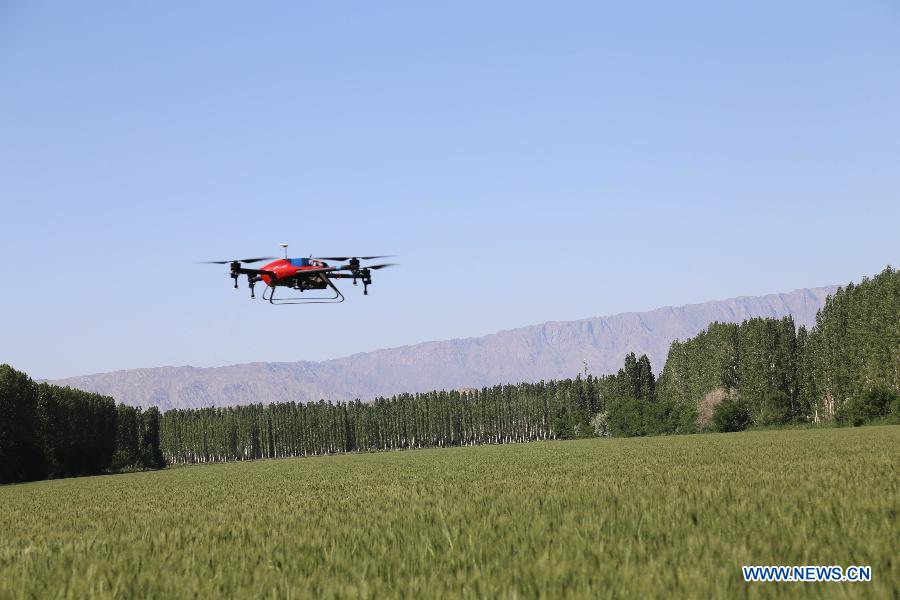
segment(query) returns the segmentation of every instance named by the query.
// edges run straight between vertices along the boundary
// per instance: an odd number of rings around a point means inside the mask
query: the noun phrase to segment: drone
[[[395,262],[363,266],[362,261],[391,257],[392,255],[350,257],[348,256],[289,258],[287,254],[288,243],[279,244],[284,250],[284,257],[259,257],[217,261],[204,261],[203,264],[230,264],[229,276],[234,282],[234,288],[238,289],[238,280],[241,275],[246,275],[252,299],[256,298],[255,293],[255,285],[261,281],[266,285],[262,294],[263,300],[275,305],[294,304],[339,303],[344,301],[344,296],[334,283],[335,279],[351,279],[354,286],[360,281],[363,285],[363,294],[368,296],[368,286],[372,284],[372,271],[394,266]],[[325,296],[319,295],[284,297],[275,298],[277,288],[285,288],[303,293],[312,290],[331,290],[333,294]],[[243,267],[244,265],[265,261],[271,261],[260,269]],[[346,264],[332,266],[325,261],[335,261]]]

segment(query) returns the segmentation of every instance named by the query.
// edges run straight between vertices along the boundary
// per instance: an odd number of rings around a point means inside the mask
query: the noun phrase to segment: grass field
[[[546,596],[768,596],[794,591],[803,595],[897,597],[900,580],[900,477],[897,470],[900,426],[763,432],[618,440],[592,440],[306,458],[177,468],[161,471],[31,483],[0,487],[0,597],[174,596],[247,597]],[[873,583],[743,583],[740,567],[745,564],[872,565]]]

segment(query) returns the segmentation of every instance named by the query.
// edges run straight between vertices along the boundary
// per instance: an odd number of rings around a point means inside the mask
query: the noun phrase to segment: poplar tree
[[[0,367],[0,482],[5,483],[41,478],[45,473],[40,446],[37,413],[36,386],[28,376],[3,363]]]

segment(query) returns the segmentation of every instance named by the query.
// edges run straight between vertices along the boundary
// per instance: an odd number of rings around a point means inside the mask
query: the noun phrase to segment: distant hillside
[[[713,321],[738,322],[754,317],[780,317],[792,314],[796,323],[811,326],[826,297],[837,287],[822,287],[756,297],[746,297],[566,322],[554,322],[504,331],[480,337],[430,342],[358,354],[321,362],[253,363],[214,368],[170,367],[129,370],[57,380],[51,383],[107,394],[128,405],[157,406],[162,409],[291,401],[368,399],[397,393],[485,386],[494,384],[571,377],[583,370],[585,360],[592,374],[606,374],[619,369],[627,352],[647,353],[656,372],[660,371],[671,341],[693,336]]]

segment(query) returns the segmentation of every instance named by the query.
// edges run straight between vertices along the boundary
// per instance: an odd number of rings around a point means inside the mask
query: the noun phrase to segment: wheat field
[[[778,431],[633,439],[598,439],[271,460],[174,468],[161,471],[38,482],[0,487],[0,597],[278,597],[654,597],[672,595],[698,597],[772,596],[790,592],[816,596],[897,597],[900,580],[900,499],[897,468],[900,426]],[[739,567],[752,564],[872,565],[872,583],[744,583]]]

